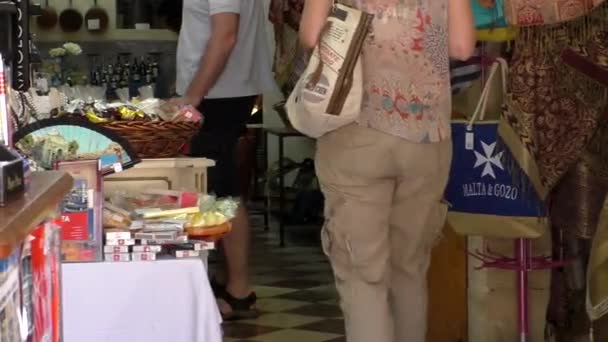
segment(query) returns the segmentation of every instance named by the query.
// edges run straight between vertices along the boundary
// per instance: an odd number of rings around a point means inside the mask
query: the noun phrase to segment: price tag
[[[121,163],[115,163],[114,165],[113,163],[113,168],[115,173],[119,173],[123,171],[123,168]]]
[[[474,150],[474,133],[471,131],[467,131],[465,135],[465,149],[468,150]]]

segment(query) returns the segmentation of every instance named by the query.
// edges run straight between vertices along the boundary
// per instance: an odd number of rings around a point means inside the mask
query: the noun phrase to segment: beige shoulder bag
[[[356,121],[360,113],[363,94],[361,59],[361,52],[363,44],[371,25],[373,15],[334,2],[333,8],[319,43],[313,52],[308,66],[297,83],[286,104],[286,110],[290,121],[294,128],[306,135],[317,138],[329,132]]]

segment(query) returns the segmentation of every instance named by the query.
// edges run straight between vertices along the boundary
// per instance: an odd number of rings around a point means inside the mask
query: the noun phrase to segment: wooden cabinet
[[[481,264],[476,259],[467,256],[466,250],[482,250],[488,248],[501,255],[513,256],[514,241],[509,239],[466,238],[456,235],[450,227],[446,226],[444,230],[444,237],[434,250],[430,269],[428,274],[429,288],[429,323],[428,342],[506,342],[518,340],[517,313],[517,299],[516,272],[507,270],[485,269],[480,270],[476,269]],[[550,292],[550,271],[545,270],[529,272],[529,317],[530,331],[529,342],[543,342],[546,310]],[[549,255],[551,250],[551,240],[548,234],[532,242],[532,255]]]
[[[467,294],[467,268],[466,239],[455,234],[450,227],[446,226],[444,230],[444,237],[434,249],[430,269],[428,274],[429,294],[428,342],[466,342],[468,325]]]
[[[132,168],[116,174],[106,177],[104,181],[105,193],[110,194],[116,191],[135,191],[143,189],[155,189],[196,191],[200,193],[207,193],[207,168],[215,166],[215,162],[211,160],[203,158],[169,158],[167,159],[146,159]]]

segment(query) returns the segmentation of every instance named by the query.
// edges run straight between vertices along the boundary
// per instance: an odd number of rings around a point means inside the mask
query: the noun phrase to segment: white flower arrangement
[[[63,45],[63,49],[70,55],[76,56],[81,54],[82,53],[82,49],[79,44],[68,42]]]
[[[77,56],[81,54],[82,52],[82,48],[78,44],[70,42],[66,42],[60,47],[54,48],[49,50],[49,55],[54,58],[66,56]]]
[[[65,56],[67,52],[64,48],[54,48],[49,50],[49,55],[54,58]]]
[[[53,63],[52,67],[54,76],[54,83],[58,83],[55,85],[62,85],[66,83],[74,71],[73,65],[69,62],[70,56],[77,56],[82,54],[82,49],[80,45],[72,42],[67,42],[62,45],[58,47],[49,50],[49,56],[53,59]]]

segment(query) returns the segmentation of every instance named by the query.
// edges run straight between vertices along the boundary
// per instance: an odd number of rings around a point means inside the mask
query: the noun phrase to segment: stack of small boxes
[[[160,255],[175,258],[190,258],[199,257],[201,251],[214,249],[216,245],[212,242],[197,241],[195,242],[189,242],[186,236],[174,234],[172,232],[154,233],[134,233],[124,230],[106,230],[105,234],[106,242],[104,246],[104,260],[110,262],[145,261],[152,261],[157,260]]]

